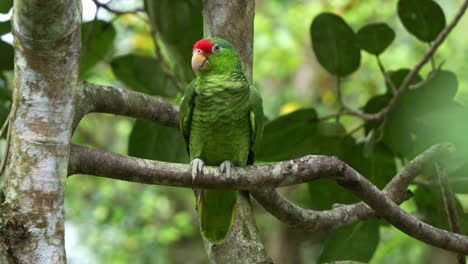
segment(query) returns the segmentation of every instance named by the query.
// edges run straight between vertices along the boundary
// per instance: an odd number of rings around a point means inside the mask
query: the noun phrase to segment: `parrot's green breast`
[[[217,166],[224,161],[229,160],[235,165],[245,165],[247,160],[250,149],[250,134],[251,136],[249,113],[249,88],[247,85],[244,89],[227,90],[218,92],[214,95],[200,95],[195,98],[195,102],[190,135],[190,159],[198,158],[202,159],[206,165],[213,165]]]

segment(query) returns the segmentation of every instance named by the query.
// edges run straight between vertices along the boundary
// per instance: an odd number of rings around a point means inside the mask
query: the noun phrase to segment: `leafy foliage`
[[[2,0],[0,3],[0,13],[8,13],[11,8],[12,8],[13,4],[13,0]]]
[[[104,60],[109,59],[112,54],[113,44],[115,38],[116,32],[112,24],[104,21],[99,20],[82,24],[82,29],[81,38],[82,46],[80,60],[80,75],[83,79],[93,67],[100,61]]]
[[[111,64],[112,69],[117,78],[130,88],[137,91],[153,95],[158,95],[170,97],[174,96],[177,90],[174,84],[164,73],[160,61],[150,57],[149,57],[130,54],[114,58]]]
[[[14,50],[12,46],[2,41],[0,41],[0,51],[1,49],[0,58],[0,70],[9,70],[13,69],[14,51]]]
[[[171,58],[175,59],[176,65],[183,70],[183,76],[188,83],[194,76],[189,66],[186,62],[190,61],[192,47],[195,42],[203,37],[203,32],[202,1],[194,0],[163,0],[159,1],[145,0],[145,9],[148,13],[158,32],[166,44],[172,54]]]
[[[5,22],[0,22],[0,35],[2,35],[11,31],[11,22],[9,21],[3,21]]]
[[[138,120],[134,126],[130,136],[128,149],[129,155],[147,159],[157,160],[170,162],[185,163],[189,162],[185,146],[185,142],[181,134],[173,128],[169,128],[158,124]]]

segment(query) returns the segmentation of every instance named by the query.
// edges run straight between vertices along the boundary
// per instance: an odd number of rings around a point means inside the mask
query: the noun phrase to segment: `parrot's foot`
[[[192,180],[193,182],[198,175],[203,173],[203,170],[204,164],[203,160],[199,159],[200,158],[196,158],[191,161],[192,169]]]
[[[222,162],[220,166],[220,171],[228,178],[232,177],[231,176],[231,170],[233,167],[233,165],[231,161],[225,160],[227,161]]]

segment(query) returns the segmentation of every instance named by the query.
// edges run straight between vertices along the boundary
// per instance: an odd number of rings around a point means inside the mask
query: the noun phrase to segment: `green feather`
[[[205,72],[198,72],[196,78],[189,86],[184,96],[180,112],[180,127],[186,141],[191,160],[198,158],[202,159],[207,166],[219,166],[222,162],[229,160],[236,166],[242,166],[253,162],[253,155],[256,150],[263,131],[263,116],[262,101],[258,92],[246,79],[242,69],[239,57],[231,44],[224,40],[210,37],[210,41],[223,47],[220,53],[209,55],[211,69]],[[234,220],[237,191],[231,190],[202,190],[199,201],[198,210],[201,233],[205,238],[214,243],[220,243],[225,240]]]

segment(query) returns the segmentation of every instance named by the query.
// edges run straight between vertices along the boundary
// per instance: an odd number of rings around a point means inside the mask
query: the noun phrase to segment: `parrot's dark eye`
[[[219,53],[221,50],[221,46],[220,46],[217,44],[213,46],[212,51],[214,53]]]

